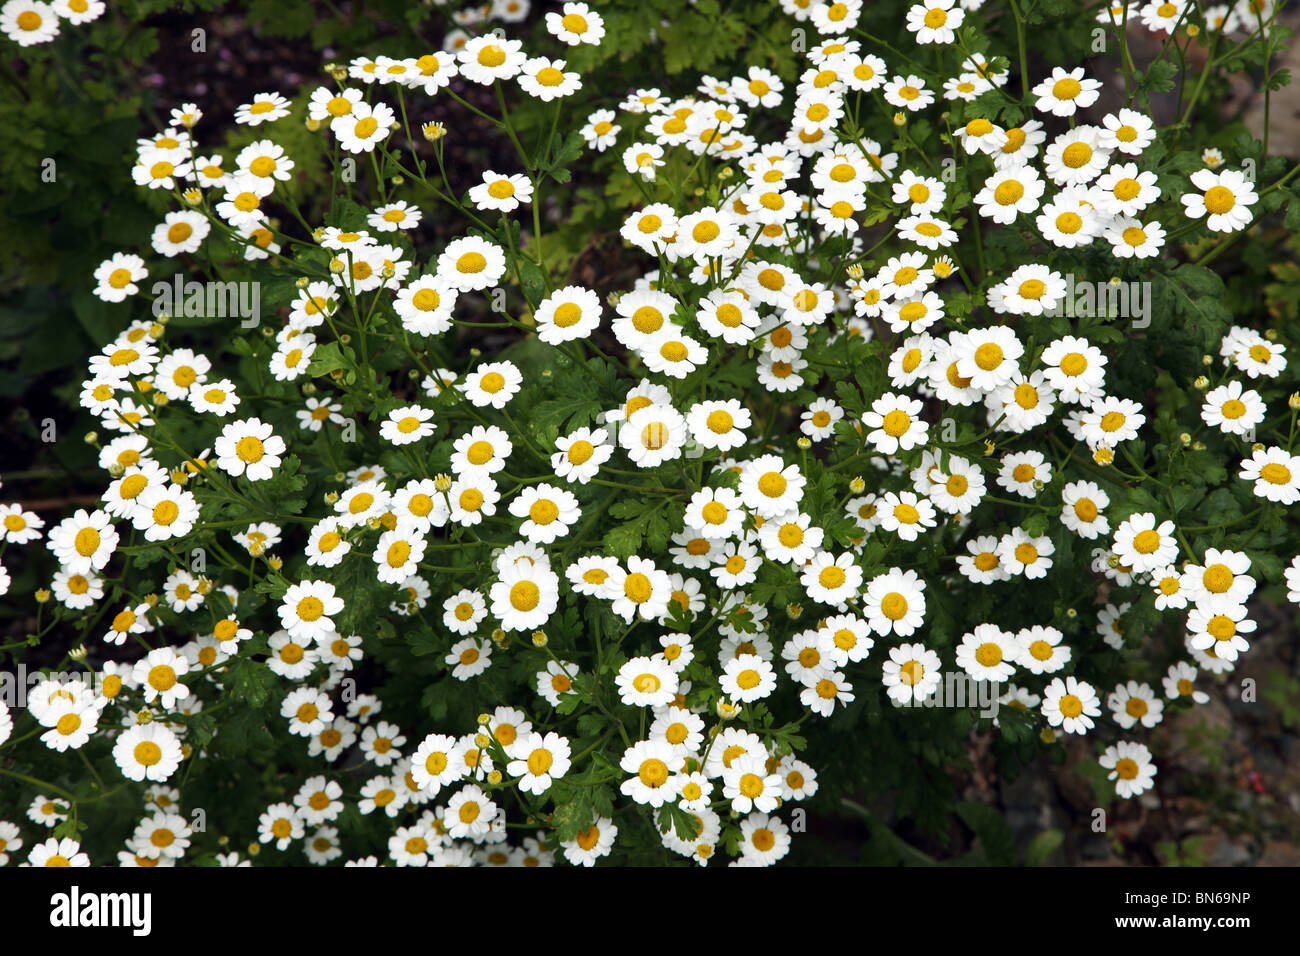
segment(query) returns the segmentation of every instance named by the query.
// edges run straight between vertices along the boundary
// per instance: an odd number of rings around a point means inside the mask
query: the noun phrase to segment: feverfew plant
[[[0,507],[4,554],[48,548],[54,569],[36,593],[33,638],[3,647],[10,660],[73,633],[66,656],[0,716],[3,791],[36,865],[221,863],[455,865],[694,862],[770,866],[797,848],[809,808],[831,813],[861,788],[894,791],[900,812],[931,826],[954,801],[946,771],[972,731],[989,734],[1004,768],[1063,756],[1063,738],[1084,737],[1107,799],[1137,799],[1161,779],[1148,732],[1249,659],[1258,593],[1300,598],[1295,380],[1287,365],[1298,323],[1264,315],[1254,289],[1229,291],[1213,266],[1284,205],[1287,228],[1300,223],[1285,164],[1247,134],[1225,141],[1197,119],[1223,74],[1269,58],[1288,37],[1271,5],[1121,4],[1092,8],[922,0],[888,24],[860,3],[783,3],[801,65],[783,75],[757,56],[732,76],[647,75],[644,88],[616,88],[569,67],[585,45],[598,72],[606,20],[584,2],[545,14],[546,39],[528,42],[473,21],[441,51],[330,65],[326,82],[254,95],[231,118],[251,130],[236,149],[205,133],[202,111],[146,140],[117,174],[171,202],[155,229],[84,277],[121,318],[121,334],[88,359],[80,405],[96,416],[102,499],[59,513]],[[1053,16],[1118,53],[1118,76],[1101,59],[1030,72],[1026,36]],[[448,168],[447,100],[499,131],[511,151],[482,169]],[[572,237],[609,226],[638,272],[585,268]],[[46,4],[13,2],[0,25],[37,43]],[[1136,64],[1127,41],[1143,30],[1164,44],[1152,62]],[[1173,120],[1157,123],[1154,100],[1179,76]],[[321,176],[299,179],[303,123]]]

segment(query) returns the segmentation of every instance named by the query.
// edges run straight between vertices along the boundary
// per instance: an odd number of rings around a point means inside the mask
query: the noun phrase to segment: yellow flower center
[[[1236,202],[1233,192],[1226,187],[1217,185],[1212,187],[1205,193],[1204,202],[1207,210],[1212,214],[1221,215],[1232,209]]]

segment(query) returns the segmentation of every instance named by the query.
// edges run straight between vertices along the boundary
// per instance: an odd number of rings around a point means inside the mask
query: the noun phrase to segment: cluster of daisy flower
[[[104,0],[55,0],[49,3],[42,0],[7,0],[0,8],[0,32],[23,48],[48,43],[58,37],[63,25],[78,26],[97,20],[105,13],[106,7]]]
[[[630,829],[703,866],[724,850],[734,865],[770,865],[790,852],[789,805],[818,793],[819,771],[799,757],[801,738],[877,694],[899,708],[932,700],[952,673],[998,685],[1001,701],[1053,736],[1097,731],[1103,700],[1088,677],[1097,654],[1135,654],[1122,623],[1134,601],[1185,613],[1186,640],[1158,690],[1130,679],[1107,695],[1104,739],[1160,723],[1167,701],[1205,702],[1197,676],[1231,672],[1254,627],[1245,604],[1260,583],[1245,550],[1191,545],[1176,515],[1132,506],[1117,457],[1139,470],[1149,405],[1114,385],[1112,354],[1077,330],[1047,331],[1068,290],[1056,257],[1084,248],[1115,263],[1168,253],[1170,212],[1215,235],[1249,228],[1261,194],[1239,170],[1198,170],[1171,195],[1168,171],[1143,168],[1159,133],[1149,116],[1127,107],[1081,124],[1101,85],[1081,68],[1052,70],[1022,104],[1042,117],[1000,126],[980,112],[1011,75],[963,45],[958,72],[940,82],[866,50],[856,36],[862,3],[781,3],[820,35],[796,78],[754,66],[676,97],[643,87],[577,126],[591,160],[623,171],[646,200],[624,217],[620,234],[648,270],[610,297],[545,275],[540,241],[502,243],[493,222],[541,222],[542,162],[484,171],[462,200],[422,159],[402,172],[428,191],[374,204],[362,222],[322,225],[291,237],[271,214],[296,163],[271,137],[226,158],[194,137],[201,111],[186,103],[161,134],[139,143],[134,182],[180,200],[151,235],[155,262],[223,240],[297,280],[279,327],[241,341],[238,362],[180,344],[167,318],[136,321],[90,360],[80,399],[110,437],[98,446],[107,484],[100,505],[51,522],[17,504],[0,507],[0,541],[48,547],[60,568],[38,597],[75,619],[99,603],[112,614],[94,636],[114,655],[86,681],[54,676],[36,686],[26,708],[46,748],[63,753],[106,735],[121,775],[146,785],[146,814],[118,854],[123,865],[175,865],[198,840],[179,813],[178,767],[205,758],[189,727],[240,663],[273,673],[282,731],[321,770],[245,825],[255,849],[300,850],[313,865],[344,858],[343,809],[391,820],[391,837],[348,865],[593,865]],[[297,104],[274,92],[239,107],[235,122],[258,127],[297,115],[346,154],[369,152],[400,165],[390,142],[416,144],[406,111],[478,83],[504,94],[509,85],[556,110],[583,85],[562,59],[528,55],[520,41],[485,32],[416,59],[359,58]],[[1234,326],[1221,339],[1216,385],[1200,379],[1202,421],[1236,457],[1231,477],[1269,509],[1300,501],[1300,463],[1287,436],[1256,444],[1288,360],[1276,336]],[[360,663],[376,659],[375,629],[355,612],[368,588],[440,664],[436,694],[501,703],[470,727],[412,727],[383,718],[383,694],[355,692]],[[1032,621],[960,620],[959,639],[932,632],[933,606],[1081,572],[1107,604],[1091,634],[1040,604]],[[497,287],[515,281],[527,295],[527,316],[499,322],[531,332],[556,364],[538,376],[522,358],[456,353],[453,335]],[[966,118],[950,135],[966,195],[907,139],[883,144],[939,96]],[[982,4],[922,0],[906,16],[918,45],[953,46]],[[995,276],[958,236],[961,229],[1024,232],[1042,257]],[[1123,798],[1151,789],[1157,771],[1145,743],[1118,738],[1099,757]],[[107,303],[135,301],[151,269],[144,255],[121,251],[95,269],[96,294]],[[600,44],[604,19],[584,3],[545,15],[549,35],[562,45]],[[478,227],[424,257],[415,252],[423,216],[441,202]],[[579,788],[607,783],[620,795],[562,834],[548,828]],[[144,550],[171,568],[160,595],[123,586],[128,553]],[[355,359],[368,339],[419,385],[394,389]],[[31,864],[87,862],[76,841],[52,838],[31,849]],[[1173,2],[1133,12],[1149,28],[1195,13]],[[28,818],[57,827],[67,807],[39,794]],[[878,253],[865,234],[887,218],[897,244]],[[863,133],[872,103],[887,119],[879,142]],[[1212,30],[1249,29],[1242,13],[1224,10]],[[1300,557],[1285,571],[1290,600],[1300,602]],[[0,822],[0,859],[20,838],[14,824]],[[548,406],[567,409],[553,426],[525,425]],[[310,477],[325,504],[291,501]],[[201,545],[220,570],[178,560]],[[541,828],[512,844],[506,824]],[[0,704],[0,747],[15,724]],[[366,441],[340,437],[366,418]]]

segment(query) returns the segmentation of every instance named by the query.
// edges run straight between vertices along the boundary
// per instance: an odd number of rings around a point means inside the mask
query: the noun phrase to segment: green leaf
[[[970,828],[980,840],[989,863],[996,866],[1015,865],[1016,857],[1013,837],[1007,822],[998,810],[988,805],[971,802],[963,802],[956,805],[956,813]]]
[[[682,809],[675,803],[666,805],[659,811],[657,823],[661,833],[667,833],[671,827],[679,839],[686,841],[694,841],[699,835],[698,827],[693,816]]]
[[[225,682],[227,692],[233,699],[241,701],[254,708],[260,708],[266,701],[277,683],[276,677],[266,664],[242,658],[235,658],[231,663]]]
[[[1030,867],[1045,866],[1063,842],[1064,836],[1060,830],[1050,829],[1041,832],[1034,837],[1025,853],[1025,865]]]
[[[1287,211],[1284,218],[1284,226],[1290,232],[1295,232],[1300,230],[1300,197],[1297,197],[1295,193],[1288,191],[1289,201],[1287,207]]]
[[[556,832],[556,839],[560,842],[572,841],[578,834],[590,828],[596,819],[590,796],[584,788],[573,792],[573,798],[560,802],[557,795],[557,807],[552,822]]]

